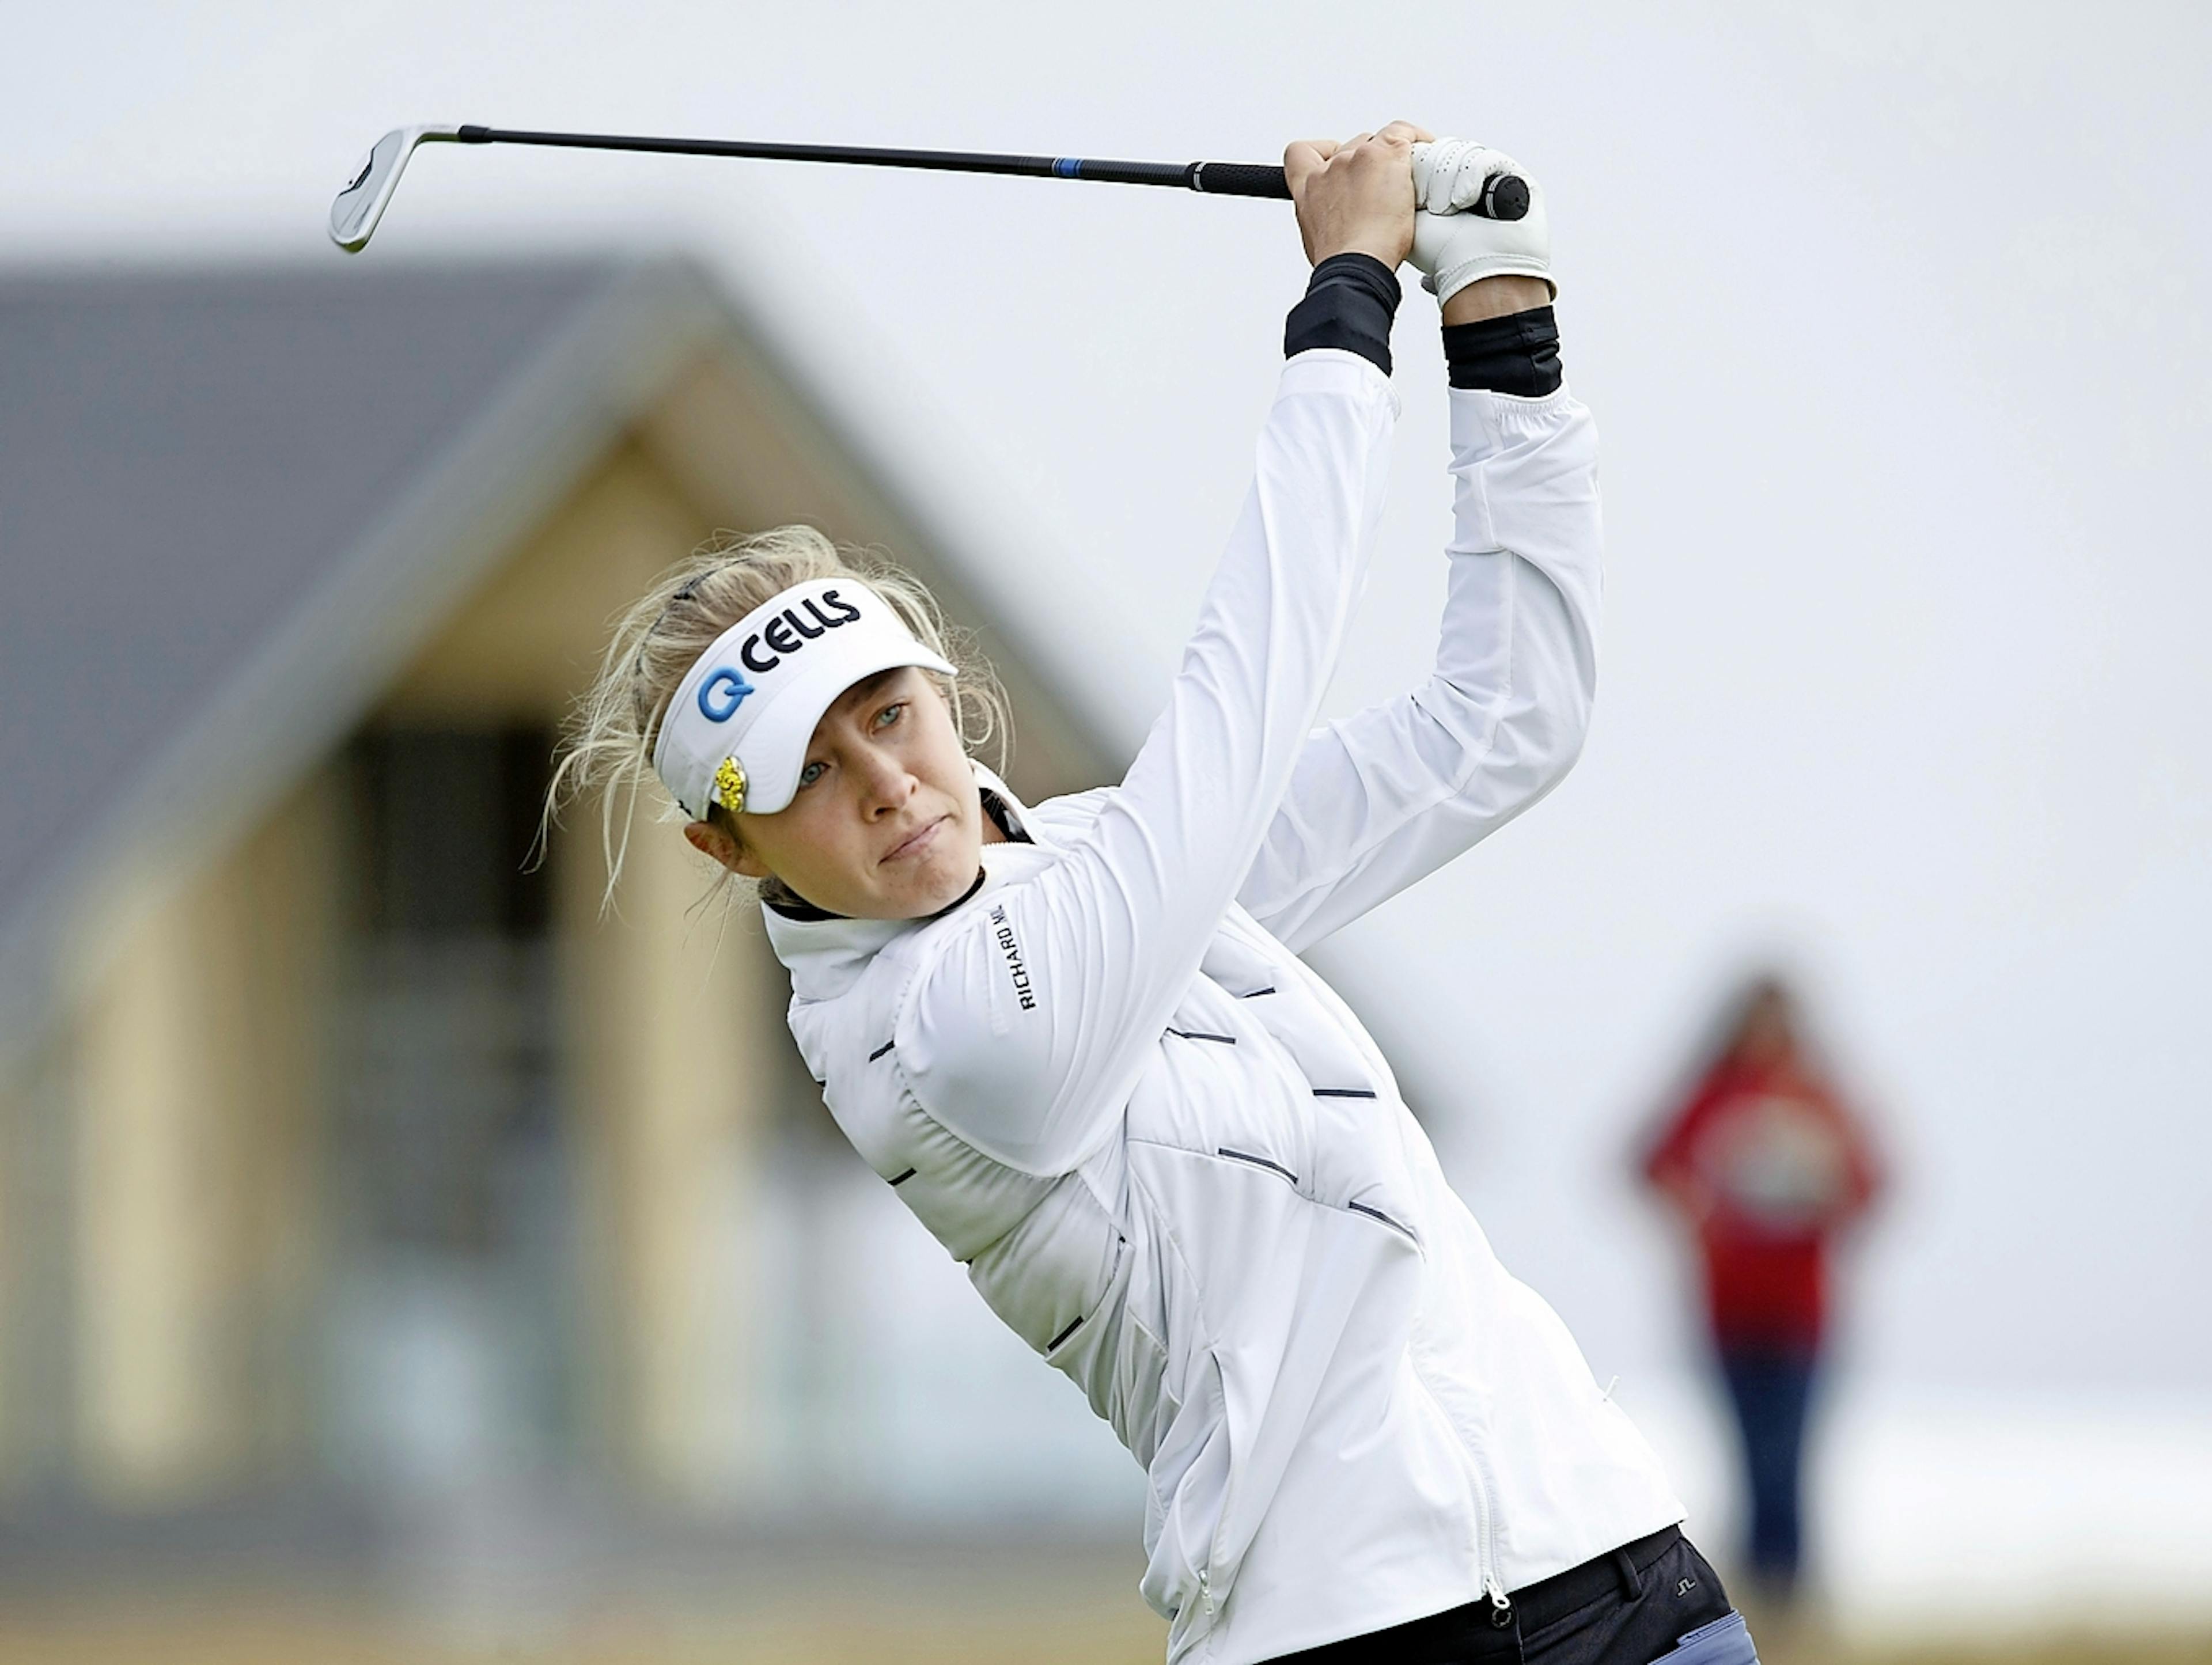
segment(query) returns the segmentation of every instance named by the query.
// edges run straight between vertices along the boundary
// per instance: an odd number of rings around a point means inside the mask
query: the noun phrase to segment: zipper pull
[[[1504,1629],[1515,1621],[1511,1600],[1500,1585],[1495,1575],[1487,1575],[1485,1581],[1485,1594],[1492,1606],[1490,1622],[1494,1628]]]

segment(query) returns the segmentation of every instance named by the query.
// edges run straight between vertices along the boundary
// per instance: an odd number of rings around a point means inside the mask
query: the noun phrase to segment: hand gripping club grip
[[[1243,163],[1194,162],[1185,167],[1183,184],[1202,193],[1290,199],[1291,195],[1282,167]],[[1516,174],[1499,174],[1488,180],[1480,198],[1466,211],[1492,220],[1512,222],[1526,216],[1531,203],[1526,181]],[[1086,164],[1084,177],[1101,177],[1087,171],[1096,164]]]

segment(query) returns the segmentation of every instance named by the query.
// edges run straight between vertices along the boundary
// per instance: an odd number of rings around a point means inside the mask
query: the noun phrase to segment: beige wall
[[[110,898],[127,937],[76,1024],[72,1317],[76,1437],[84,1477],[112,1503],[156,1508],[225,1488],[300,1453],[310,1413],[301,1345],[318,1273],[318,1130],[329,1085],[325,1019],[343,933],[345,802],[334,770],[324,770],[206,873],[143,906]],[[584,815],[556,841],[569,1098],[598,1261],[581,1298],[601,1364],[592,1391],[601,1445],[650,1486],[708,1490],[742,1474],[746,1280],[732,1259],[750,1145],[767,1112],[746,1091],[745,1055],[788,1042],[757,925],[740,926],[721,948],[686,915],[705,883],[672,829],[641,829],[617,917],[600,918],[596,827]],[[374,720],[461,726],[557,723],[597,658],[607,616],[708,529],[641,453],[625,447],[609,458],[415,660]]]
[[[93,1487],[119,1504],[158,1505],[296,1455],[306,1420],[297,1373],[271,1366],[286,1355],[315,1282],[313,1107],[320,1085],[317,1041],[328,999],[335,934],[330,849],[336,811],[326,778],[296,793],[199,884],[179,890],[142,915],[81,1022],[76,1080],[76,1376],[83,1471]]]
[[[749,1435],[762,1421],[746,1402],[757,1364],[750,1349],[753,1281],[744,1267],[745,1225],[757,1182],[755,1156],[776,1109],[767,1097],[788,1079],[778,1056],[792,1045],[779,1019],[787,993],[754,919],[696,907],[708,885],[696,859],[669,826],[641,827],[625,862],[618,917],[597,916],[602,870],[586,858],[570,861],[562,893],[571,1035],[579,1050],[581,1131],[590,1152],[594,1230],[605,1248],[593,1293],[613,1374],[604,1384],[608,1428],[626,1468],[667,1495],[707,1501],[747,1479],[761,1456]]]
[[[792,1046],[780,1018],[787,993],[754,920],[696,910],[712,875],[672,828],[640,820],[612,910],[600,912],[605,876],[596,805],[578,805],[553,846],[573,1125],[583,1159],[593,1270],[584,1295],[601,1365],[591,1393],[599,1437],[618,1467],[671,1497],[708,1498],[743,1480],[756,1455],[746,1445],[750,1289],[740,1249],[754,1153],[775,1115],[766,1096],[787,1078],[760,1060]],[[713,528],[647,452],[627,446],[611,457],[421,656],[387,702],[387,714],[409,720],[557,722],[598,665],[608,620],[665,567],[690,551]]]

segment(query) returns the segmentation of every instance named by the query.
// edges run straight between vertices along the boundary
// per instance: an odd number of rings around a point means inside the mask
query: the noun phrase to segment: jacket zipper
[[[1485,1574],[1485,1593],[1492,1606],[1490,1621],[1493,1627],[1503,1629],[1513,1623],[1512,1602],[1494,1574]]]
[[[1496,1567],[1493,1522],[1486,1476],[1480,1454],[1469,1453],[1473,1460],[1470,1491],[1475,1500],[1478,1528],[1478,1556],[1484,1594],[1491,1604],[1490,1623],[1501,1630],[1513,1623],[1512,1603],[1503,1586]]]
[[[1481,1577],[1483,1595],[1491,1606],[1490,1623],[1502,1629],[1513,1623],[1513,1603],[1504,1588],[1496,1566],[1492,1504],[1485,1463],[1479,1451],[1470,1450],[1469,1492],[1475,1507],[1478,1569]],[[1452,1425],[1417,1364],[1413,1374],[1437,1416],[1450,1429]]]

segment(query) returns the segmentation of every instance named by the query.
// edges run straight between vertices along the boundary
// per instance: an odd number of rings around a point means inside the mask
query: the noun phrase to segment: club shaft
[[[1290,194],[1281,167],[1251,164],[1203,162],[1175,163],[847,146],[531,131],[463,125],[456,135],[461,143],[521,144],[563,148],[726,156],[1078,179],[1183,188],[1214,194],[1289,199]]]

